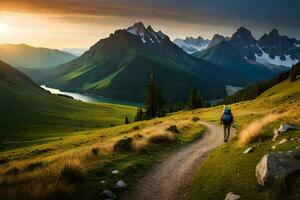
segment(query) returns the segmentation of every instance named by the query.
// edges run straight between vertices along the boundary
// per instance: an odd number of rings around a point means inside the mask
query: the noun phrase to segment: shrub
[[[18,174],[19,173],[19,169],[15,167],[12,168],[5,172],[5,175],[14,175],[14,176]]]
[[[173,133],[178,134],[179,132],[176,125],[171,125],[170,127],[165,130],[168,131],[169,131]]]
[[[43,166],[43,163],[41,162],[35,162],[37,163],[32,163],[28,165],[24,168],[24,171],[29,172],[34,170]]]
[[[131,129],[134,130],[139,130],[141,128],[139,126],[135,126]]]
[[[143,137],[143,135],[142,135],[138,133],[133,136],[135,140],[136,139],[142,139]]]
[[[153,134],[148,137],[148,142],[151,143],[163,143],[170,142],[174,140],[174,137],[172,133],[168,132],[163,132],[165,133],[159,133]]]
[[[62,169],[60,173],[60,179],[66,181],[70,183],[76,182],[83,179],[84,175],[84,172],[82,166],[77,162],[66,162],[66,163]]]
[[[196,122],[200,120],[199,117],[193,117],[192,120],[194,122]]]
[[[123,152],[128,152],[132,150],[132,138],[125,138],[127,139],[122,139],[116,142],[116,145],[115,143],[113,150],[114,148],[114,152],[118,153]]]
[[[100,152],[99,148],[92,148],[91,152],[93,156],[98,156],[99,154],[99,150]]]

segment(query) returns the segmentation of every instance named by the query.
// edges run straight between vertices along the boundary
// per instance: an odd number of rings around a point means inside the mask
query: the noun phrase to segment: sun
[[[2,34],[7,33],[9,29],[7,25],[3,23],[0,23],[0,34]]]

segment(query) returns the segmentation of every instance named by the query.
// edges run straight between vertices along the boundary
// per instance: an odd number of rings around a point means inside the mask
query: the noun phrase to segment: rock
[[[102,190],[102,195],[107,198],[112,199],[116,199],[117,196],[110,190],[104,190],[103,192]]]
[[[278,132],[283,133],[293,130],[297,130],[297,127],[294,126],[289,124],[281,124],[280,129],[279,127]]]
[[[248,154],[250,152],[255,148],[252,147],[247,148],[244,152],[244,154]]]
[[[274,135],[272,140],[275,141],[276,141],[279,135],[278,134],[278,130],[276,129],[274,129]]]
[[[101,181],[101,184],[105,184],[107,182],[105,181]]]
[[[300,170],[300,150],[293,150],[295,151],[287,152],[281,152],[275,153],[275,152],[268,154],[264,155],[263,157],[257,165],[256,168],[256,177],[259,184],[263,186],[275,179],[280,178],[286,178],[290,175]]]
[[[114,174],[118,174],[120,172],[118,170],[114,170],[110,173]]]
[[[282,139],[281,142],[280,140],[278,144],[282,144],[288,141],[286,140],[288,139]]]
[[[123,152],[128,152],[132,150],[132,138],[125,138],[127,139],[122,139],[117,142],[116,143],[114,146],[114,152],[118,153]]]
[[[117,189],[118,188],[122,188],[121,189],[127,188],[127,187],[126,183],[122,180],[119,180],[116,184]]]
[[[225,200],[235,200],[240,199],[240,195],[234,194],[233,192],[229,192],[226,196]]]

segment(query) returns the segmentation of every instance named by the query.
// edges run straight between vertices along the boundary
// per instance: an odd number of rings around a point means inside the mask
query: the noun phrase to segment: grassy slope
[[[130,186],[150,168],[159,159],[161,154],[179,146],[181,141],[187,143],[194,141],[204,131],[204,127],[191,121],[193,116],[198,116],[203,119],[217,123],[222,107],[215,107],[206,109],[177,113],[167,117],[104,129],[88,129],[79,132],[75,135],[65,136],[62,140],[32,145],[28,147],[0,153],[1,160],[0,169],[0,189],[4,198],[14,196],[15,190],[22,191],[22,195],[19,199],[26,198],[26,195],[44,194],[48,196],[58,191],[60,195],[70,193],[76,199],[88,199],[99,197],[100,190],[113,188],[116,181],[120,179],[125,180]],[[259,197],[265,197],[266,189],[260,189],[255,182],[254,167],[270,144],[266,142],[263,148],[258,148],[247,157],[240,153],[243,149],[238,149],[235,140],[227,145],[217,149],[203,166],[193,192],[190,197],[198,200],[200,195],[203,199],[224,199],[225,194],[230,191],[237,192],[247,199],[251,199],[250,195],[254,193]],[[276,109],[292,105],[299,102],[299,81],[292,83],[285,82],[273,88],[254,101],[244,102],[233,105],[233,110],[237,121],[236,125],[239,130],[246,124]],[[84,176],[79,182],[69,184],[58,178],[62,169],[69,163],[78,163],[83,172]],[[134,151],[124,154],[112,154],[111,149],[115,142],[123,137],[134,137]],[[164,130],[173,124],[177,125],[180,133],[172,140],[161,143],[151,143],[147,139],[161,133],[163,138],[168,133]],[[25,170],[30,164],[37,162],[42,162],[42,167],[29,171]],[[91,148],[98,148],[101,152],[96,156],[92,156]],[[10,169],[18,169],[17,175],[5,175]],[[276,91],[282,92],[281,88],[289,88],[289,93],[272,94]],[[113,169],[121,170],[117,176],[110,173]],[[278,148],[295,148],[295,143],[288,146],[282,146]],[[28,185],[35,185],[33,191]],[[101,184],[102,179],[107,183]],[[294,131],[295,135],[300,133]],[[43,190],[47,186],[48,190]],[[142,135],[141,139],[138,134]]]
[[[23,191],[21,199],[32,198],[37,192],[39,195],[39,199],[43,199],[41,195],[52,196],[42,189],[47,185],[55,191],[60,190],[63,194],[70,193],[73,199],[92,199],[99,198],[99,194],[102,190],[114,188],[116,181],[121,179],[125,181],[130,187],[153,166],[154,163],[159,160],[161,155],[177,147],[191,142],[200,137],[205,129],[205,127],[192,121],[192,117],[183,117],[179,115],[173,116],[109,128],[96,130],[84,131],[79,134],[65,137],[60,141],[55,141],[44,144],[0,153],[1,158],[11,159],[11,161],[5,164],[0,165],[0,192],[3,192],[3,199],[11,199],[15,190]],[[69,163],[80,163],[81,168],[84,169],[84,178],[79,182],[75,182],[70,185],[59,179],[59,174],[66,162]],[[127,153],[114,154],[110,151],[116,141],[125,137],[134,137],[134,151]],[[174,124],[178,126],[179,134],[175,134],[173,139],[168,139],[163,142],[149,142],[148,138],[152,138],[159,134],[162,139],[170,132],[165,129]],[[43,166],[32,171],[26,171],[26,166],[37,162],[42,162]],[[15,168],[19,170],[16,175],[5,175],[6,172]],[[99,155],[93,156],[91,152],[91,148],[98,148],[100,151]],[[61,183],[66,187],[70,187],[72,192],[68,192],[65,188],[60,188]],[[116,169],[121,172],[117,175],[112,175],[111,171]],[[35,184],[34,193],[27,185]],[[107,183],[101,184],[103,180]],[[51,185],[55,182],[55,186]],[[139,127],[138,129],[133,127]]]
[[[3,63],[0,63],[0,113],[0,140],[4,142],[0,148],[11,148],[15,146],[26,145],[33,143],[39,143],[48,140],[58,139],[62,136],[83,130],[107,127],[112,124],[116,125],[124,123],[124,119],[126,115],[132,120],[137,108],[132,107],[107,104],[88,104],[62,97],[55,96],[43,90],[32,82],[29,78]],[[11,143],[5,143],[9,141]]]
[[[293,122],[300,125],[300,121],[290,117],[284,117],[264,127],[262,131],[263,135],[262,143],[256,142],[242,148],[238,147],[236,139],[231,142],[218,148],[211,154],[209,158],[200,169],[192,191],[189,197],[189,199],[223,199],[228,192],[233,192],[241,195],[243,199],[283,199],[300,199],[300,194],[299,185],[299,177],[294,186],[288,186],[289,191],[279,190],[282,186],[275,184],[266,188],[259,187],[256,180],[255,173],[255,167],[264,154],[274,151],[292,150],[299,146],[299,142],[294,141],[290,141],[284,144],[278,145],[275,150],[270,149],[276,142],[271,141],[274,128],[278,128],[281,123],[288,122]],[[268,90],[255,100],[247,102],[243,102],[232,105],[232,109],[236,119],[236,126],[239,131],[250,122],[274,111],[285,110],[291,108],[295,109],[300,107],[300,80],[292,83],[286,81]],[[203,119],[218,123],[220,113],[222,109],[220,106],[213,108],[200,110],[196,113]],[[300,135],[300,131],[294,131],[288,134],[280,136],[279,141],[284,138],[290,139]],[[251,154],[243,154],[243,151],[250,146],[256,147]]]

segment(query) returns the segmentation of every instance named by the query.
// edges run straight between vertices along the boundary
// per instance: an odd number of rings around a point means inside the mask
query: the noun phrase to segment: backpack
[[[225,109],[224,111],[223,120],[223,124],[224,124],[228,125],[232,123],[233,119],[232,114],[230,109]]]

